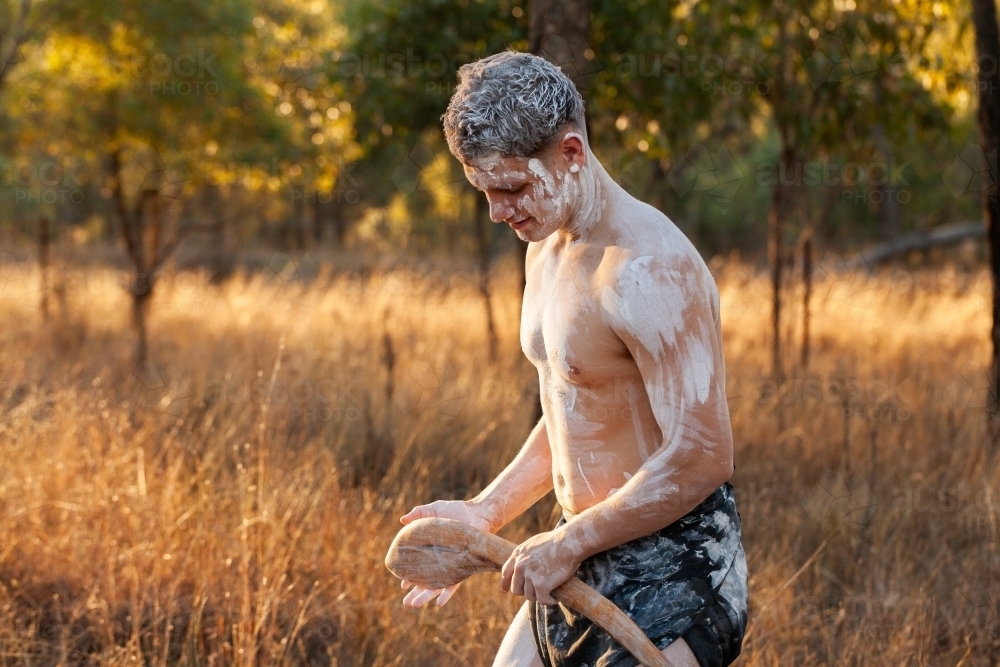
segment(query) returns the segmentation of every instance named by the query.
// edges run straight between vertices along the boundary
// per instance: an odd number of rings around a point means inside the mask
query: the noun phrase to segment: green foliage
[[[472,214],[470,194],[458,168],[419,155],[447,156],[439,123],[462,64],[506,48],[526,49],[530,16],[528,0],[233,0],[33,0],[23,21],[20,0],[0,1],[0,30],[23,39],[3,53],[9,66],[0,82],[0,149],[8,175],[19,165],[36,171],[55,160],[69,170],[87,200],[60,207],[2,188],[9,220],[42,211],[78,222],[93,214],[111,218],[107,200],[107,156],[117,149],[172,160],[188,171],[186,197],[206,184],[219,185],[225,201],[251,190],[255,209],[232,223],[255,229],[284,224],[306,214],[293,206],[295,193],[352,193],[354,199],[337,210],[350,224],[377,230],[370,211],[393,221],[393,237],[414,248],[470,233],[454,219]],[[829,3],[716,0],[593,0],[584,68],[591,143],[614,177],[633,193],[661,208],[712,252],[732,244],[760,247],[772,168],[782,147],[790,147],[801,164],[904,163],[910,201],[901,209],[905,227],[975,215],[975,208],[948,190],[940,174],[974,135],[970,106],[974,64],[967,8],[956,2],[833,0]],[[862,238],[872,232],[879,208],[838,183],[799,187],[796,223],[815,221],[829,237]],[[406,169],[434,162],[435,168],[415,178]]]

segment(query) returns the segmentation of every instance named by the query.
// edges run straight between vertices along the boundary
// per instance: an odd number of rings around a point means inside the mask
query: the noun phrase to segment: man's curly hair
[[[557,66],[538,56],[514,51],[505,51],[462,66],[458,72],[459,83],[442,118],[449,149],[463,163],[494,152],[506,157],[528,157],[543,151],[566,123],[574,123],[586,138],[584,101],[574,84]]]

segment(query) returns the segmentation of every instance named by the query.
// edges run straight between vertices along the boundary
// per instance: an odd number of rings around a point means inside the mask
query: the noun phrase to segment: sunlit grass
[[[512,457],[531,427],[537,378],[517,349],[518,299],[516,277],[503,273],[494,286],[502,357],[490,365],[483,310],[473,277],[462,273],[335,275],[324,269],[315,280],[301,281],[293,265],[280,275],[238,276],[218,287],[198,273],[168,276],[158,289],[151,322],[151,363],[134,368],[123,277],[101,270],[71,274],[62,308],[55,299],[47,324],[38,313],[37,269],[6,265],[0,315],[0,650],[3,664],[187,664],[488,665],[520,600],[498,592],[495,575],[478,575],[445,608],[404,609],[398,585],[381,563],[402,514],[414,503],[475,493]],[[751,577],[751,621],[741,665],[995,664],[1000,657],[1000,555],[997,550],[998,473],[983,420],[990,276],[943,270],[827,279],[814,286],[810,366],[800,368],[798,287],[788,293],[786,384],[770,383],[767,279],[744,264],[717,266],[723,311],[728,394],[737,449],[735,478]],[[514,540],[551,526],[551,497],[503,533]]]

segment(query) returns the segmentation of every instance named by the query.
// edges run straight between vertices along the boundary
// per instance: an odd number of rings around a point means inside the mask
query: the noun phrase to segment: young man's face
[[[582,165],[583,159],[574,145],[567,156],[562,140],[558,145],[534,158],[511,157],[495,154],[474,160],[464,166],[466,175],[471,184],[486,194],[490,205],[490,216],[493,222],[509,224],[522,240],[534,242],[542,240],[567,224],[574,208],[574,195],[579,190],[571,186],[569,179],[575,175],[568,172],[572,164]],[[571,139],[572,144],[580,143]]]

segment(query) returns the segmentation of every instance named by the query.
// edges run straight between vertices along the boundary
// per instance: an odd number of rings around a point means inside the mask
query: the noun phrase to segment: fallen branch
[[[877,264],[904,253],[915,250],[923,250],[933,247],[955,244],[966,239],[985,237],[986,230],[982,221],[955,223],[934,228],[926,232],[922,231],[905,234],[860,253],[850,260],[847,265],[848,270],[863,268],[870,270]]]

